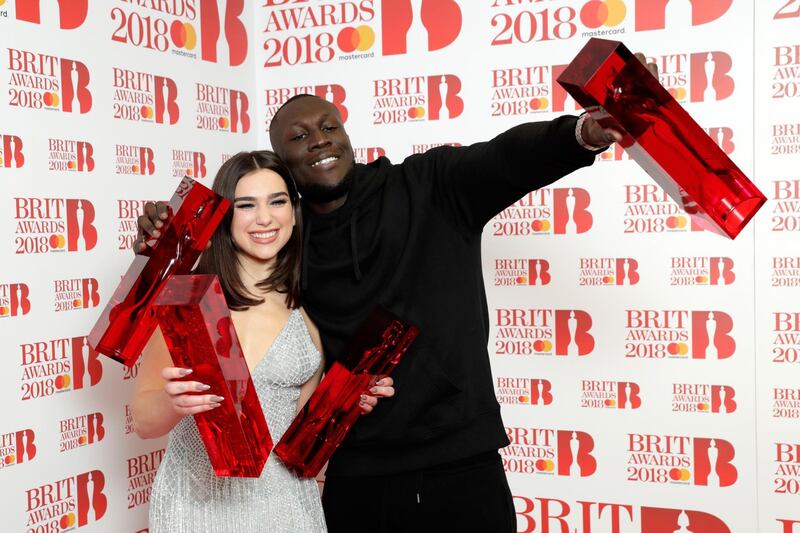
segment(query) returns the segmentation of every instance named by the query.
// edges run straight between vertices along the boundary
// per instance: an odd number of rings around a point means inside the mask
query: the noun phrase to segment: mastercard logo
[[[520,276],[521,277],[517,277],[515,280],[517,284],[522,285],[527,284],[528,280],[526,277]]]
[[[697,407],[699,411],[707,411],[709,410],[709,406],[708,403],[700,402],[702,403],[698,403]]]
[[[54,382],[56,389],[60,390],[67,389],[71,384],[71,377],[67,374],[63,374],[65,375],[60,375],[55,378]]]
[[[667,228],[672,229],[684,229],[687,225],[687,217],[680,215],[675,216],[669,216],[666,221]]]
[[[426,113],[425,108],[420,106],[416,106],[418,107],[413,107],[408,110],[408,114],[409,118],[414,119],[421,119],[425,117]]]
[[[588,2],[581,8],[580,17],[583,24],[588,28],[594,29],[602,26],[611,27],[619,25],[625,18],[627,10],[623,0],[593,0]]]
[[[555,465],[554,461],[547,459],[540,459],[535,462],[536,469],[542,472],[553,472]]]
[[[60,98],[58,94],[54,92],[45,92],[43,96],[43,101],[46,106],[51,107],[58,107],[60,103]]]
[[[614,276],[604,276],[603,279],[603,283],[606,284],[613,284],[615,280]]]
[[[670,479],[677,482],[682,481],[684,482],[689,480],[691,476],[690,470],[683,468],[672,468],[669,473]]]
[[[152,119],[154,115],[154,111],[153,111],[152,107],[151,107],[147,105],[143,105],[140,110],[141,114],[141,116],[145,119]]]
[[[604,403],[607,407],[615,407],[616,405],[616,401],[613,399],[606,399]]]
[[[683,356],[688,354],[688,345],[682,342],[676,343],[672,343],[668,344],[667,349],[668,353],[671,355]]]
[[[708,283],[709,280],[708,277],[700,275],[699,275],[695,277],[695,282],[700,284],[707,283]]]
[[[15,460],[15,456],[14,454],[10,454],[4,458],[4,463],[7,465],[14,464]]]
[[[74,513],[67,513],[60,518],[59,524],[62,530],[69,528],[75,525],[76,521],[76,517]]]
[[[74,300],[73,301],[73,308],[76,309],[81,307],[82,303],[80,299],[76,299]]]
[[[52,249],[63,249],[65,245],[65,239],[64,235],[59,234],[55,234],[50,236],[49,240],[49,244]]]
[[[517,400],[521,403],[529,403],[529,397],[527,396],[519,396]]]
[[[174,20],[170,27],[170,36],[174,44],[178,48],[183,48],[187,50],[192,50],[196,47],[197,41],[197,34],[192,24],[188,23],[183,23],[178,20]]]
[[[223,116],[218,118],[218,124],[221,129],[225,129],[229,128],[230,124],[230,122],[228,118]]]
[[[549,99],[542,97],[540,98],[535,98],[531,99],[529,103],[531,110],[536,111],[542,110],[546,110],[549,105]]]
[[[357,27],[348,27],[341,29],[337,37],[337,43],[340,49],[346,53],[351,53],[357,51],[367,51],[374,45],[375,39],[375,32],[370,26],[362,25]]]
[[[552,342],[548,340],[536,340],[533,344],[533,348],[535,352],[542,353],[546,353],[552,351]]]
[[[532,223],[532,228],[534,232],[538,232],[549,231],[551,227],[551,224],[549,220],[543,219],[544,220],[535,219]]]
[[[671,96],[678,101],[682,101],[687,97],[687,92],[685,88],[681,87],[677,87],[673,88],[669,88],[668,91]]]
[[[86,436],[80,436],[77,441],[79,445],[83,445],[87,443],[88,440]]]
[[[8,306],[0,306],[0,316],[5,316],[9,314],[10,310]]]

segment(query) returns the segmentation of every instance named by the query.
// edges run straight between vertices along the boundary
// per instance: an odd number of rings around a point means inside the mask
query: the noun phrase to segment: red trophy
[[[135,363],[156,327],[156,318],[153,311],[152,303],[172,275],[189,273],[230,205],[229,201],[189,178],[184,176],[169,203],[170,216],[161,230],[162,236],[157,240],[151,239],[147,254],[137,255],[89,335],[88,340],[94,349],[130,367]]]
[[[699,219],[700,224],[707,229],[734,239],[765,202],[766,198],[635,56],[621,42],[592,38],[557,80],[602,127],[612,128],[623,134],[621,144],[635,161],[677,202]]]
[[[193,415],[216,476],[259,477],[273,444],[261,406],[229,312],[218,277],[211,275],[171,276],[153,303],[158,322],[175,366],[194,369],[189,378],[210,385],[213,392],[224,397],[219,408]]]
[[[315,391],[286,431],[274,450],[287,467],[304,477],[315,477],[332,455],[361,413],[359,405],[360,397],[381,378],[390,374],[420,332],[417,328],[405,323],[384,309],[377,307],[360,327],[344,357],[332,365]]]

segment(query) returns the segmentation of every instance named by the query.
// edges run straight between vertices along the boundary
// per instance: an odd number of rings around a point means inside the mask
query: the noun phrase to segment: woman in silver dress
[[[269,150],[237,154],[222,165],[211,188],[234,204],[217,229],[195,272],[218,275],[273,441],[277,443],[297,413],[319,383],[324,368],[318,331],[299,305],[299,286],[302,226],[297,189],[286,166]],[[205,384],[187,379],[192,369],[174,368],[162,334],[158,329],[145,348],[131,403],[136,433],[143,438],[157,438],[169,432],[168,447],[154,482],[150,499],[150,532],[313,533],[327,531],[315,479],[301,479],[285,468],[276,456],[270,455],[260,478],[222,478],[214,475],[192,415],[217,408],[222,400]],[[379,397],[394,394],[391,378],[386,377],[361,400],[361,409],[369,413]]]

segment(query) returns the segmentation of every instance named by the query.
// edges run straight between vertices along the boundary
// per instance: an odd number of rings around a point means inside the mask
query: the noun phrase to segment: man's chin
[[[303,200],[317,204],[329,203],[342,198],[347,195],[351,188],[353,178],[352,173],[348,173],[339,183],[335,184],[306,183],[301,186],[298,182],[298,188]]]

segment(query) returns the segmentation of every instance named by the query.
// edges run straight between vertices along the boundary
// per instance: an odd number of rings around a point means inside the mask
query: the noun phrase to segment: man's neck
[[[314,213],[319,214],[326,214],[331,212],[337,209],[342,206],[346,202],[348,195],[346,194],[341,197],[330,202],[318,203],[308,202],[308,206]]]

